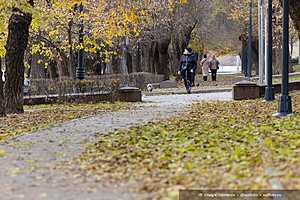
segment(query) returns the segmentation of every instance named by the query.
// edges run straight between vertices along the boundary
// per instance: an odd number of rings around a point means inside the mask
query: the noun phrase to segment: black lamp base
[[[276,100],[275,99],[274,88],[272,87],[266,87],[265,90],[265,101],[269,101],[268,102]]]
[[[287,95],[284,95],[280,97],[279,108],[279,109],[278,113],[276,113],[272,116],[279,117],[284,117],[292,115],[292,102],[291,97]]]

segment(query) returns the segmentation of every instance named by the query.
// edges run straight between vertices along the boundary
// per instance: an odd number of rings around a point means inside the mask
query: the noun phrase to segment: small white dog
[[[148,84],[147,87],[148,92],[152,92],[153,90],[154,89],[152,84]]]

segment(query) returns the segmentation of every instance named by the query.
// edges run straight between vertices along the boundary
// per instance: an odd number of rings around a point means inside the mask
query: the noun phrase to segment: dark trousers
[[[212,81],[216,81],[217,79],[217,69],[211,69],[211,71]]]
[[[195,79],[196,73],[195,72],[191,74],[192,77],[191,78],[192,86],[195,86]]]
[[[192,86],[193,76],[194,78],[193,73],[190,72],[190,70],[182,70],[181,73],[182,78],[184,81],[185,86],[187,89],[191,87]]]

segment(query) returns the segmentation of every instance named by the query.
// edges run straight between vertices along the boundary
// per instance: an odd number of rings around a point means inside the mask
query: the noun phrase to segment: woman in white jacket
[[[203,80],[206,81],[208,81],[209,71],[211,63],[209,59],[206,54],[204,54],[203,59],[202,59],[200,64],[202,67]]]

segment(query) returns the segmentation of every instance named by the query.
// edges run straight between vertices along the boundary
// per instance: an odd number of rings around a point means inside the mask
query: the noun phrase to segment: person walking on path
[[[198,64],[198,53],[194,53],[193,55],[194,57],[195,65],[193,66],[195,66],[193,70],[192,79],[192,87],[195,87],[195,81],[197,72]]]
[[[212,81],[217,81],[217,72],[219,68],[220,62],[217,60],[215,55],[214,54],[211,61],[210,61],[211,63],[210,68],[212,79]]]
[[[202,67],[203,80],[206,81],[208,81],[209,71],[211,64],[210,60],[209,60],[207,55],[205,54],[204,53],[203,59],[202,59],[200,64]]]
[[[197,63],[196,56],[192,53],[192,49],[191,48],[187,48],[184,52],[182,58],[181,56],[180,64],[178,72],[179,76],[180,74],[181,76],[184,81],[185,87],[188,94],[191,94],[193,79],[194,74],[197,67]]]

